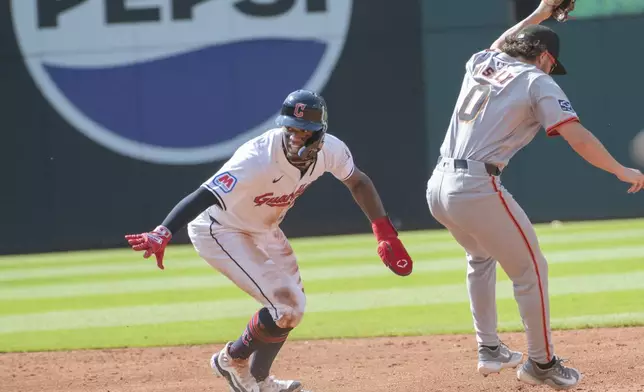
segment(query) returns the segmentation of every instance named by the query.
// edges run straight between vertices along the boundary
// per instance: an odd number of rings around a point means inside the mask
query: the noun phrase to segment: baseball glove
[[[562,23],[568,20],[569,16],[568,14],[574,10],[575,6],[575,0],[543,0],[546,4],[553,7],[552,16],[557,21]]]

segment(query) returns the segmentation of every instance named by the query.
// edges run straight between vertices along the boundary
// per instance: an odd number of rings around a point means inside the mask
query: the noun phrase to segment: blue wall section
[[[352,149],[357,165],[373,178],[389,214],[400,229],[439,228],[427,210],[424,189],[437,156],[461,83],[465,62],[473,52],[485,48],[516,20],[512,0],[428,1],[353,0],[346,39],[335,66],[320,89],[329,104],[330,132],[342,138]],[[223,159],[204,163],[160,164],[117,153],[83,133],[61,110],[59,104],[43,93],[26,60],[61,48],[44,46],[23,57],[14,20],[17,1],[0,4],[0,94],[2,137],[0,153],[4,168],[0,198],[2,208],[0,254],[126,246],[122,235],[154,228],[175,204],[221,166]],[[573,21],[563,24],[548,23],[561,33],[564,61],[571,75],[557,78],[583,121],[623,163],[636,166],[629,156],[629,143],[644,126],[640,115],[644,85],[640,67],[644,62],[643,15]],[[627,195],[627,185],[587,164],[560,138],[547,138],[543,133],[513,159],[502,180],[536,223],[549,220],[644,216],[644,195]],[[100,105],[101,84],[81,84],[69,67],[57,78],[91,99],[80,98],[78,105],[90,107],[112,128],[127,120],[131,131],[149,140],[150,133],[165,126],[164,142],[172,143],[172,129],[186,125],[194,132],[209,132],[228,111],[219,107],[210,114],[202,101],[181,111],[204,116],[184,121],[165,110],[156,118],[147,106],[167,87],[191,78],[168,80],[166,85],[147,85],[154,97],[134,96],[119,88],[114,108],[128,113],[129,118],[110,118]],[[369,222],[343,185],[327,174],[298,199],[282,226],[289,237],[364,232],[370,232]],[[303,73],[316,55],[297,49],[278,54],[285,72],[273,72],[275,88],[253,94],[254,83],[236,83],[213,76],[202,81],[213,86],[225,84],[235,100],[220,96],[211,102],[248,102],[243,94],[252,94],[256,106],[269,99],[277,112],[282,99],[278,89],[309,82]],[[132,83],[150,83],[145,69],[133,67]],[[297,5],[343,4],[329,0],[298,0]],[[297,36],[297,29],[276,19],[273,26]],[[187,146],[212,139],[210,135],[193,134]],[[228,124],[247,128],[258,119],[244,118]],[[209,89],[199,84],[188,92],[208,96]],[[244,31],[244,22],[230,22],[230,32]],[[320,42],[341,39],[334,34],[321,33]],[[251,40],[261,58],[265,43]],[[175,242],[187,242],[184,230],[176,235]],[[257,60],[243,69],[259,65]],[[212,0],[203,7],[219,4]]]

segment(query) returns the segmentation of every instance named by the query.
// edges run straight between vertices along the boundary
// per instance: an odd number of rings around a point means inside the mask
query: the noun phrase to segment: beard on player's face
[[[313,134],[313,132],[291,127],[286,127],[284,133],[284,144],[287,157],[291,162],[307,162],[303,159],[298,155],[299,150],[304,146],[306,142]]]

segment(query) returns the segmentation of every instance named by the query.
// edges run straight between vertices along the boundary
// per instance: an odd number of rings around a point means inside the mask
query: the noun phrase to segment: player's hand
[[[620,180],[633,185],[629,188],[628,193],[635,193],[641,190],[644,186],[644,174],[641,173],[640,170],[635,169],[626,167],[623,167],[616,175]]]
[[[391,271],[400,276],[406,276],[412,273],[413,266],[413,262],[399,238],[397,232],[387,216],[377,219],[372,222],[372,229],[378,243],[377,252],[382,261]]]
[[[125,236],[128,242],[131,246],[133,250],[138,251],[145,250],[143,257],[147,259],[153,254],[155,255],[158,268],[164,270],[163,261],[166,246],[172,238],[172,234],[166,227],[159,225],[151,232],[139,234],[130,234]]]
[[[563,0],[558,1],[546,0],[542,0],[539,5],[535,11],[536,14],[540,16],[544,19],[549,19],[552,14],[554,10]]]

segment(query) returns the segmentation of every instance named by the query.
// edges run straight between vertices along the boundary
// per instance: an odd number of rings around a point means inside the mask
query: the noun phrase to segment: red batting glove
[[[125,236],[134,251],[138,251],[145,250],[143,257],[147,259],[153,254],[155,255],[158,268],[164,270],[163,261],[166,246],[172,238],[172,234],[166,227],[159,225],[151,232],[139,234],[131,234]]]
[[[377,219],[372,222],[372,229],[378,243],[377,252],[383,262],[391,271],[400,276],[406,276],[412,273],[413,266],[413,262],[399,238],[396,230],[387,216]]]

